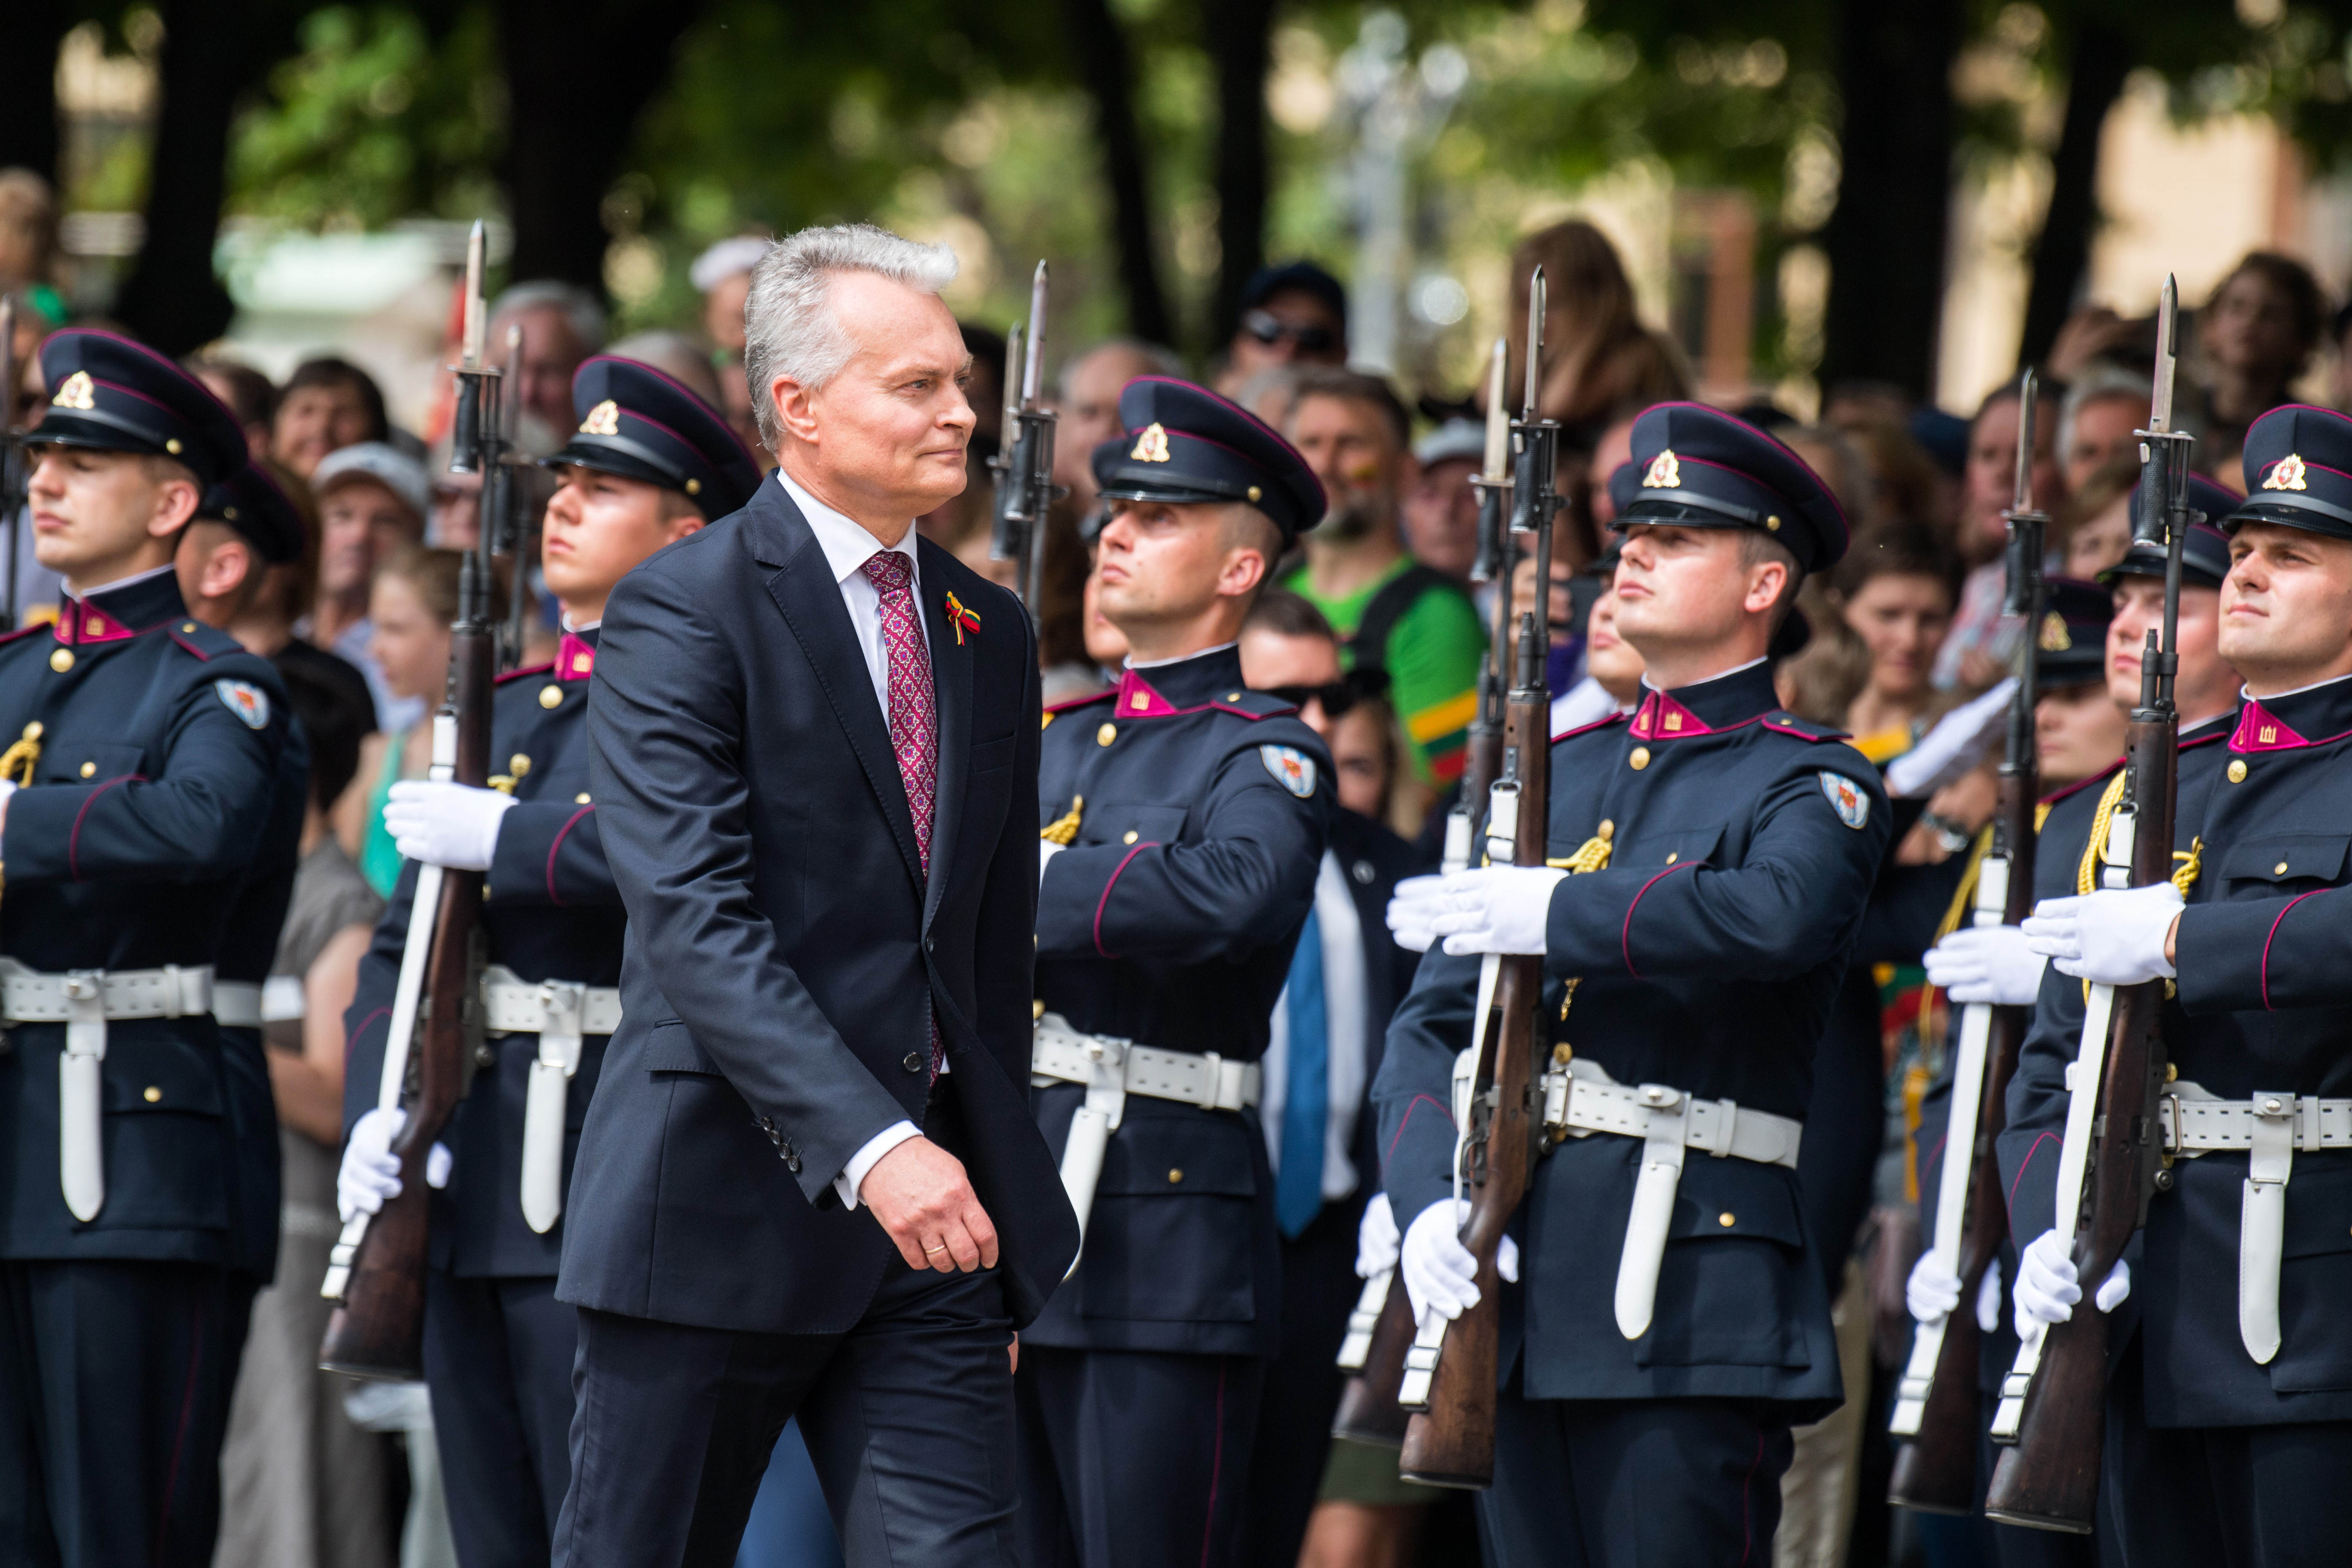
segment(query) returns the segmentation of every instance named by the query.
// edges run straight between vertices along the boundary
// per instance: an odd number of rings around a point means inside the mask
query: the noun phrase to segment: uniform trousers
[[[1241,1562],[1253,1447],[1268,1363],[1256,1357],[1023,1346],[1017,1385],[1020,1410],[1023,1563],[1025,1568],[1223,1568]]]
[[[42,1568],[209,1568],[218,1525],[221,1447],[252,1284],[215,1265],[141,1261],[0,1261],[0,1561]]]
[[[428,1273],[423,1354],[453,1536],[463,1568],[534,1568],[549,1562],[551,1535],[570,1476],[569,1435],[573,1409],[572,1377],[577,1349],[577,1311],[554,1299],[554,1279],[463,1279],[435,1268]]]
[[[705,1329],[580,1308],[571,1446],[572,1482],[555,1528],[554,1568],[730,1568],[773,1447],[787,1420],[796,1414],[851,1568],[1016,1568],[1014,1442],[1010,1363],[1011,1321],[997,1273],[917,1273],[893,1257],[864,1316],[847,1333],[789,1335]]]
[[[2139,1342],[2136,1338],[2110,1379],[2100,1528],[2115,1534],[2123,1568],[2307,1568],[2343,1564],[2352,1552],[2352,1422],[2166,1429],[2146,1425]]]
[[[1780,1479],[1791,1457],[1790,1426],[1779,1407],[1755,1400],[1696,1398],[1609,1401],[1531,1400],[1524,1396],[1517,1372],[1498,1398],[1495,1484],[1477,1497],[1491,1568],[1759,1568],[1770,1563],[1780,1506]]]

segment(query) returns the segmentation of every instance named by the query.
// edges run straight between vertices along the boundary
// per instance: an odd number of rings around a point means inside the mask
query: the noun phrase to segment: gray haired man
[[[1076,1253],[1077,1224],[1029,1106],[1040,717],[1036,644],[1018,602],[913,532],[913,520],[961,492],[973,415],[960,385],[969,359],[940,290],[955,273],[952,254],[864,226],[805,230],[776,245],[755,269],[747,304],[747,370],[763,436],[782,464],[745,507],[647,560],[607,600],[589,711],[594,818],[628,918],[621,1009],[575,1161],[558,1298],[580,1308],[570,1487],[552,1556],[564,1568],[730,1563],[778,1430],[796,1414],[852,1563],[1010,1568],[1014,1561],[1013,1331],[1034,1318]]]

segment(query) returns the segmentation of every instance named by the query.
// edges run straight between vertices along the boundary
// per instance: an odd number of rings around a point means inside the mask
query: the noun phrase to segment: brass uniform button
[[[149,1086],[143,1091],[142,1098],[149,1104],[160,1103],[163,1097],[161,1088],[153,1086]]]
[[[1118,731],[1114,723],[1105,722],[1098,728],[1097,734],[1097,745],[1106,747],[1112,743]]]
[[[93,777],[96,770],[94,762],[85,762],[79,770],[80,777],[87,778]]]
[[[1184,1172],[1180,1168],[1171,1168],[1168,1173],[1168,1180],[1171,1184],[1181,1184],[1184,1177]]]
[[[1628,759],[1630,766],[1637,772],[1645,769],[1651,759],[1650,750],[1643,746],[1637,746],[1631,752]]]
[[[582,792],[575,795],[575,805],[587,805],[591,803],[591,795],[587,792]]]
[[[75,662],[75,656],[70,649],[60,647],[49,656],[48,663],[53,671],[59,673],[68,672],[73,667]]]
[[[2226,772],[2229,781],[2234,784],[2243,782],[2247,775],[2248,770],[2245,763],[2241,759],[2233,759],[2229,764]]]
[[[1670,852],[1666,858],[1666,864],[1673,865],[1678,861],[1678,852]]]
[[[508,772],[514,777],[519,780],[528,775],[532,766],[531,760],[527,754],[517,752],[510,756]]]
[[[1718,1225],[1723,1227],[1728,1228],[1736,1226],[1736,1215],[1731,1212],[1726,1211],[1718,1215]]]
[[[2274,866],[2273,874],[2283,876],[2288,872],[2288,862],[2283,859]]]
[[[1139,833],[1136,830],[1129,830],[1123,837],[1123,843],[1133,846],[1138,840]]]
[[[184,622],[179,629],[184,634],[194,634],[197,628],[194,622]]]
[[[544,709],[551,710],[560,705],[562,700],[563,693],[560,685],[551,683],[542,688],[538,699],[541,706]]]

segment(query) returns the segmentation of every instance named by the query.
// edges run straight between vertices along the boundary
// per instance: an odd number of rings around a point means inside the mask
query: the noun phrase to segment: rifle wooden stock
[[[1417,1332],[1409,1294],[1401,1277],[1392,1278],[1374,1329],[1362,1371],[1349,1377],[1344,1384],[1331,1431],[1336,1438],[1394,1448],[1402,1446],[1408,1425],[1408,1415],[1397,1402],[1405,1372],[1405,1359]]]
[[[1545,974],[1545,957],[1539,954],[1501,958],[1495,1004],[1498,1015],[1477,1079],[1486,1125],[1467,1152],[1472,1207],[1460,1239],[1477,1262],[1478,1302],[1457,1316],[1446,1329],[1426,1409],[1411,1415],[1401,1453],[1400,1474],[1409,1480],[1450,1487],[1484,1488],[1492,1480],[1496,1436],[1501,1284],[1496,1259],[1505,1231],[1527,1191],[1535,1145],[1529,1092]],[[1530,658],[1536,676],[1513,689],[1506,710],[1506,748],[1516,760],[1519,793],[1513,859],[1516,866],[1544,866],[1549,837],[1549,700],[1538,658]]]
[[[2060,1214],[2057,1221],[2075,1224],[2073,1257],[2083,1294],[2068,1321],[2049,1327],[2022,1408],[2017,1443],[2000,1453],[1984,1508],[1989,1519],[2036,1528],[2085,1534],[2093,1527],[2103,1446],[2109,1341],[2107,1314],[2096,1309],[2092,1299],[2142,1223],[2163,1154],[2157,1103],[2167,1074],[2161,1026],[2165,981],[2116,989],[2079,1216]],[[2126,802],[2137,811],[2129,880],[2133,886],[2148,886],[2171,875],[2177,773],[2177,716],[2168,700],[2134,710],[2127,742]]]
[[[332,1312],[320,1354],[322,1368],[359,1377],[412,1379],[421,1376],[421,1337],[431,1193],[425,1176],[428,1155],[462,1097],[468,1074],[469,1022],[476,1014],[477,937],[485,879],[482,872],[446,872],[426,977],[427,1009],[421,1022],[415,1061],[417,1089],[393,1151],[400,1162],[402,1188],[372,1219],[355,1248],[341,1305]],[[498,634],[486,616],[477,616],[453,627],[449,692],[458,721],[455,782],[481,786],[488,775],[490,703]]]

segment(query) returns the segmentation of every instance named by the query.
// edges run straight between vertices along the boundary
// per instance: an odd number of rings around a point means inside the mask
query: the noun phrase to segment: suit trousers
[[[552,1529],[570,1480],[569,1435],[573,1411],[572,1379],[578,1341],[576,1309],[554,1299],[554,1279],[462,1279],[435,1268],[428,1274],[424,1331],[424,1363],[452,1532],[464,1568],[530,1568],[548,1563]]]
[[[1230,1568],[1242,1561],[1253,1444],[1268,1363],[1255,1357],[1122,1351],[1024,1348],[1017,1383],[1020,1407],[1023,1565],[1034,1568]]]
[[[1495,1484],[1476,1497],[1491,1568],[1760,1568],[1771,1563],[1780,1505],[1780,1482],[1791,1456],[1790,1425],[1774,1405],[1753,1400],[1703,1398],[1609,1401],[1548,1401],[1525,1398],[1516,1372],[1498,1398]]]
[[[1335,1362],[1363,1282],[1355,1275],[1356,1241],[1366,1197],[1360,1193],[1324,1206],[1297,1237],[1282,1241],[1281,1340],[1278,1356],[1269,1367],[1254,1443],[1245,1561],[1255,1568],[1294,1568],[1319,1492],[1330,1444],[1330,1428],[1345,1380]]]
[[[1010,1363],[1011,1321],[996,1272],[916,1273],[894,1257],[863,1319],[845,1334],[772,1334],[690,1327],[581,1308],[571,1443],[572,1482],[555,1528],[555,1568],[730,1568],[773,1447],[787,1420],[796,1414],[851,1568],[1014,1568],[1014,1434]]]
[[[221,1447],[253,1283],[214,1265],[142,1261],[0,1261],[0,1561],[42,1568],[209,1568],[218,1525]]]

